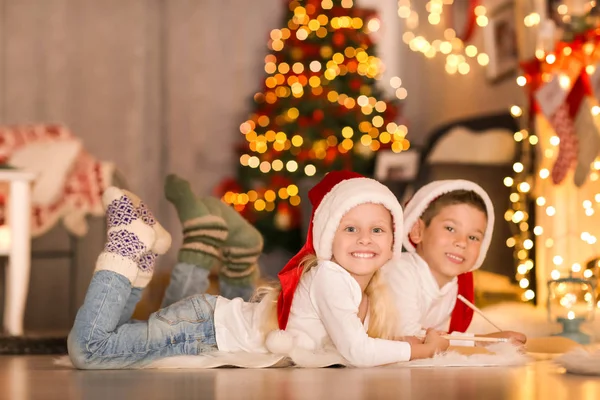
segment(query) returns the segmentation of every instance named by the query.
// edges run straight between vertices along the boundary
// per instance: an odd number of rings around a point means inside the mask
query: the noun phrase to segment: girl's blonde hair
[[[385,339],[394,339],[398,325],[398,312],[395,308],[395,305],[387,284],[383,277],[380,268],[374,274],[371,280],[365,290],[369,300],[368,308],[369,312],[369,323],[367,334],[371,337]],[[265,301],[269,303],[267,308],[262,326],[263,333],[266,334],[271,331],[279,329],[277,309],[277,302],[282,289],[279,283],[278,283],[273,285],[260,287],[257,290],[254,297],[255,300]],[[318,259],[315,254],[309,254],[301,260],[300,265],[302,268],[302,276],[318,264]]]

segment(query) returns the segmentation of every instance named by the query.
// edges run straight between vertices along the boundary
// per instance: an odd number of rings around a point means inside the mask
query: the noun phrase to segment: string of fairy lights
[[[443,37],[431,40],[417,33],[421,18],[418,11],[413,5],[411,0],[398,0],[398,16],[405,21],[405,31],[401,38],[412,51],[422,53],[428,58],[433,58],[439,55],[445,56],[445,71],[451,75],[457,74],[466,75],[472,70],[472,66],[475,62],[481,66],[489,65],[489,56],[474,45],[465,43],[457,34],[456,30],[452,28],[444,29]],[[427,20],[430,25],[437,26],[441,23],[445,7],[454,5],[454,0],[431,0],[426,3],[425,8],[427,12]],[[488,25],[487,8],[483,5],[479,5],[473,8],[475,16],[475,23],[482,28]]]
[[[294,63],[278,62],[276,53],[283,51],[287,41],[293,39],[303,41],[313,34],[322,39],[341,29],[352,29],[370,33],[379,31],[380,21],[374,17],[364,20],[358,17],[343,16],[329,17],[323,13],[318,13],[310,3],[302,5],[300,1],[291,1],[288,6],[293,13],[285,28],[271,30],[268,46],[272,53],[265,57],[265,90],[254,95],[255,101],[274,105],[280,99],[290,97],[301,98],[309,94],[326,97],[329,102],[336,103],[350,110],[358,108],[365,116],[386,111],[386,103],[372,96],[368,86],[363,85],[357,97],[332,90],[328,85],[332,80],[350,73],[377,79],[383,71],[383,64],[379,58],[369,54],[366,48],[348,46],[341,52],[336,52],[327,44],[320,47],[318,56],[311,60],[302,59],[301,49],[291,47],[290,52]],[[375,115],[369,120],[362,121],[358,126],[358,131],[348,125],[322,139],[311,141],[299,134],[268,130],[262,135],[256,131],[258,127],[265,128],[269,126],[273,117],[278,126],[295,121],[300,115],[300,109],[291,106],[281,114],[271,117],[264,115],[253,115],[240,125],[240,130],[248,144],[249,152],[241,155],[239,161],[242,166],[257,169],[262,173],[286,171],[290,173],[297,173],[301,165],[295,160],[284,161],[280,159],[262,160],[260,156],[271,149],[277,152],[289,151],[293,156],[309,146],[309,159],[324,160],[329,149],[335,148],[341,155],[353,151],[362,154],[377,152],[383,144],[396,153],[409,149],[410,144],[406,137],[408,130],[407,125],[390,122],[386,124],[381,115]],[[287,200],[291,206],[299,206],[298,185],[290,184],[284,187],[267,190],[263,193],[253,190],[243,193],[227,192],[223,197],[224,201],[239,208],[252,203],[256,211],[274,211],[276,199]],[[400,78],[394,77],[389,80],[397,98],[403,100],[408,96]],[[307,162],[302,172],[307,178],[319,173],[316,165]],[[334,6],[332,0],[321,0],[321,9],[328,10]],[[352,0],[341,0],[341,7],[349,9],[354,5]],[[360,141],[352,140],[360,134]]]
[[[514,105],[510,110],[512,116],[518,119],[521,129],[512,135],[520,148],[521,154],[520,161],[514,163],[512,167],[514,173],[513,177],[504,177],[504,185],[512,189],[509,196],[511,207],[504,214],[505,221],[514,223],[515,234],[506,240],[506,244],[509,248],[513,248],[513,258],[518,261],[515,278],[523,290],[522,297],[523,302],[535,299],[535,291],[530,287],[531,279],[530,275],[534,265],[530,252],[534,246],[534,242],[530,225],[529,204],[529,197],[533,182],[532,169],[533,171],[532,159],[533,147],[539,143],[539,138],[534,134],[530,133],[527,125],[529,110],[524,111],[521,107]],[[537,235],[541,234],[542,227],[537,226],[533,228],[533,233]],[[520,76],[517,80],[518,84],[522,86],[524,77]]]

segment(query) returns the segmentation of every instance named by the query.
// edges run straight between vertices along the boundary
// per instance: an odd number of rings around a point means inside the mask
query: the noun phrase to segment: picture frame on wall
[[[411,181],[415,179],[417,175],[420,158],[420,152],[414,149],[410,149],[400,152],[402,153],[395,153],[390,150],[379,151],[376,159],[374,176],[377,180],[384,181]]]
[[[484,43],[485,51],[489,57],[489,63],[486,70],[486,74],[489,80],[495,83],[509,77],[517,70],[518,64],[518,53],[516,33],[515,6],[514,1],[506,1],[493,9],[488,16],[489,20],[488,24],[484,29]]]

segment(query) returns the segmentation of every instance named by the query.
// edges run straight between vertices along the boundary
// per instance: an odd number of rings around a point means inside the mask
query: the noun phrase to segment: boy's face
[[[410,239],[417,245],[417,252],[427,263],[440,287],[451,281],[455,277],[472,269],[480,253],[481,244],[487,224],[486,214],[470,204],[456,204],[443,207],[437,215],[432,218],[429,226],[425,226],[424,220],[419,219],[410,231]]]
[[[361,284],[369,281],[374,273],[378,269],[391,259],[392,255],[393,235],[393,227],[391,214],[385,207],[379,204],[366,203],[356,206],[343,216],[334,237],[333,244],[333,260],[349,272]]]

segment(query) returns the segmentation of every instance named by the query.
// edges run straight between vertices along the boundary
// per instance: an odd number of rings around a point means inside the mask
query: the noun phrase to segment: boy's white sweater
[[[440,288],[437,282],[432,274],[428,265],[417,253],[402,253],[400,261],[394,264],[389,264],[383,267],[383,273],[395,298],[400,321],[400,335],[419,335],[422,329],[431,328],[447,331],[449,326],[450,317],[456,303],[458,290],[457,278]]]

